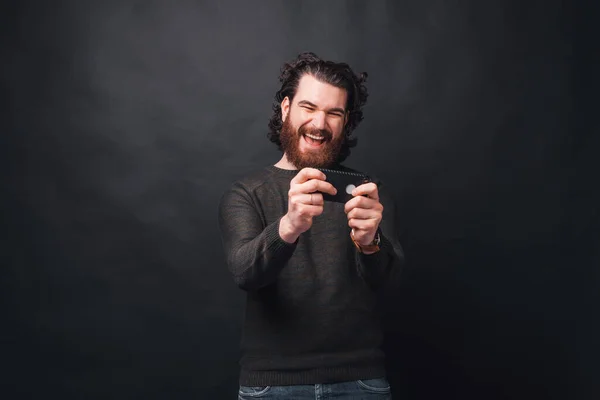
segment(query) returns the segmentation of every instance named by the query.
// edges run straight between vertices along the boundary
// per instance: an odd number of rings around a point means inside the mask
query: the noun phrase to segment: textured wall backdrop
[[[374,173],[387,181],[397,202],[408,264],[402,291],[390,303],[386,345],[394,393],[398,398],[525,399],[590,399],[598,394],[598,312],[598,184],[592,173],[599,126],[589,118],[590,61],[598,60],[585,47],[592,31],[581,24],[579,9],[557,1],[444,2],[440,1],[215,2],[203,1],[73,1],[3,3],[1,15],[3,117],[1,138],[3,175],[2,270],[2,398],[79,398],[144,399],[234,398],[237,388],[238,352],[243,296],[226,271],[217,225],[217,203],[226,186],[249,171],[277,161],[280,155],[265,136],[280,65],[303,51],[312,51],[324,58],[348,62],[358,71],[368,71],[370,95],[364,121],[358,130],[359,144],[347,164]]]

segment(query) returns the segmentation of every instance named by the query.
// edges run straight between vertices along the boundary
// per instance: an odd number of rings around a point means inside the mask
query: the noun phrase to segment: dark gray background
[[[281,64],[303,51],[313,51],[323,58],[349,62],[357,71],[368,71],[370,98],[357,134],[360,142],[347,164],[380,176],[391,188],[397,203],[408,264],[401,292],[389,303],[386,347],[394,393],[400,399],[454,398],[469,399],[597,399],[598,347],[598,182],[595,171],[598,136],[595,95],[597,55],[590,46],[597,30],[588,8],[556,1],[424,1],[315,2],[73,1],[2,3],[2,195],[2,393],[2,398],[207,398],[234,398],[237,389],[238,347],[244,297],[226,271],[216,219],[218,198],[233,180],[278,160],[280,154],[265,136]]]

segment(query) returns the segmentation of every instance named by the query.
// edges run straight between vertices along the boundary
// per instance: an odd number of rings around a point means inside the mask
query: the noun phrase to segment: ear
[[[344,117],[344,127],[346,127],[349,121],[349,111],[346,111]]]
[[[282,121],[285,121],[287,117],[288,113],[289,115],[290,102],[289,98],[287,96],[282,100],[281,105],[281,110],[282,116],[281,114]]]

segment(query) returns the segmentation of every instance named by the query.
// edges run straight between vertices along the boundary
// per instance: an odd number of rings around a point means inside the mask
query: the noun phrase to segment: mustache
[[[326,141],[330,141],[332,137],[332,134],[328,131],[324,129],[318,129],[307,126],[303,126],[298,129],[298,132],[300,135],[311,134],[318,136],[322,136],[324,137]]]

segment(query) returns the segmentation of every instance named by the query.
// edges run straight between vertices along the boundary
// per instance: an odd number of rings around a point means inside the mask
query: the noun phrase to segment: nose
[[[315,112],[313,116],[312,123],[312,124],[316,129],[323,130],[325,127],[325,112]]]

